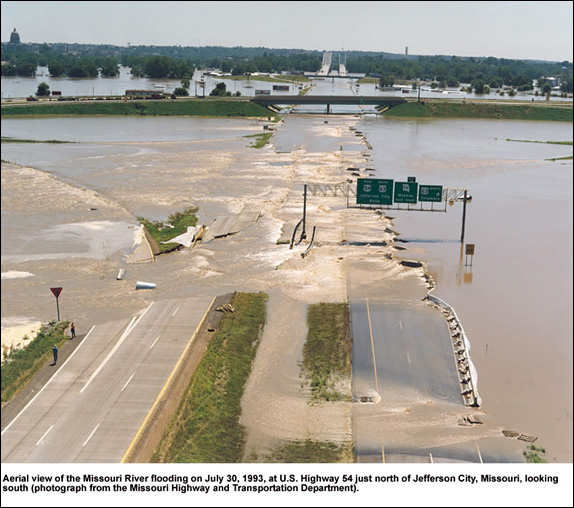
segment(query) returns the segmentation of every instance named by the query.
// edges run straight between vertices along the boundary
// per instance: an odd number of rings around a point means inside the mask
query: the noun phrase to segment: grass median
[[[244,428],[239,423],[241,412],[241,398],[250,373],[266,318],[266,305],[267,295],[263,293],[236,293],[231,302],[235,312],[225,314],[217,330],[212,337],[207,350],[196,370],[177,410],[151,460],[156,463],[236,463],[242,461],[246,437]]]
[[[309,306],[307,321],[308,321],[308,335],[303,351],[302,371],[309,384],[312,402],[350,400],[350,396],[342,386],[351,379],[351,345],[352,341],[350,336],[348,307],[347,303],[320,303]]]

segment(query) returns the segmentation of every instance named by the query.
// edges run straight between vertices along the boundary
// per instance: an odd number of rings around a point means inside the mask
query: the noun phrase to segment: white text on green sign
[[[402,203],[417,204],[417,195],[418,183],[412,182],[395,182],[394,187],[394,203]]]
[[[392,205],[393,189],[393,180],[385,179],[357,179],[357,198],[356,203],[359,204],[384,205]]]
[[[424,202],[442,202],[442,193],[443,187],[435,185],[422,185],[422,183],[419,187],[419,201]]]

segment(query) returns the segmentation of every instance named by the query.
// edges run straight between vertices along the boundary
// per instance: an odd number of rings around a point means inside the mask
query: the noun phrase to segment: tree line
[[[47,44],[40,45],[38,51],[27,50],[25,45],[16,47],[2,43],[2,76],[34,76],[38,66],[46,66],[51,76],[86,77],[111,77],[119,75],[120,66],[129,67],[133,76],[138,77],[180,79],[191,79],[196,68],[215,68],[233,75],[256,73],[293,73],[316,72],[321,68],[323,52],[318,51],[212,47],[196,48],[168,47],[126,47],[87,45],[68,45],[69,52],[64,53]],[[556,62],[473,57],[397,55],[383,53],[350,51],[345,54],[347,72],[379,78],[381,86],[390,86],[397,82],[434,82],[442,88],[471,84],[474,89],[511,87],[519,91],[532,89],[532,82],[542,77],[560,76],[563,82],[562,91],[572,93],[572,62]],[[336,51],[332,60],[338,60]]]

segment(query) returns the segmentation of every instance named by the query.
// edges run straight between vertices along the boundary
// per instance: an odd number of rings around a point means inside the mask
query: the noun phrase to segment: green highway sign
[[[422,202],[442,202],[442,193],[443,187],[436,185],[419,185],[419,195],[418,199]]]
[[[417,204],[417,197],[418,183],[414,182],[395,182],[394,187],[394,203],[402,203]]]
[[[359,204],[384,205],[392,205],[393,189],[393,180],[385,179],[357,179],[357,196],[356,203]]]

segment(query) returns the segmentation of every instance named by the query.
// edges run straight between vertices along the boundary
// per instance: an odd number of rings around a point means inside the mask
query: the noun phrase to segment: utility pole
[[[302,230],[301,239],[306,239],[306,210],[307,190],[307,184],[304,184],[304,198],[303,215]]]

